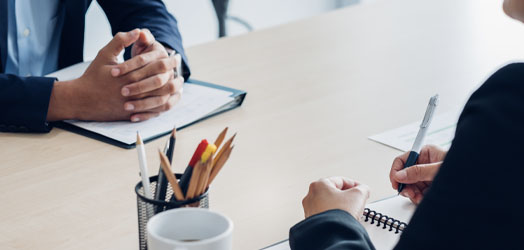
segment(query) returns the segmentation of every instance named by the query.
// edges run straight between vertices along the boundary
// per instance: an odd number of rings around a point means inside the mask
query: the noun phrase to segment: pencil
[[[228,129],[228,127],[226,127],[219,135],[215,141],[214,144],[215,144],[217,148],[219,148],[223,141],[227,133]]]
[[[168,181],[165,176],[163,170],[161,166],[159,166],[157,182],[155,194],[155,200],[160,200],[165,201],[166,199]],[[174,151],[176,140],[176,126],[173,130],[169,139],[166,143],[166,147],[163,152],[167,157],[170,163],[173,163],[172,159]],[[157,206],[156,214],[157,213],[162,211],[162,206]]]
[[[185,199],[190,199],[194,198],[196,191],[196,190],[198,183],[199,178],[200,180],[200,175],[202,171],[203,163],[199,160],[194,167],[193,172],[190,179],[189,184],[186,195]]]
[[[227,161],[234,147],[233,145],[232,147],[228,148],[225,153],[221,156],[220,157],[216,163],[216,165],[212,167],[211,172],[209,178],[207,182],[206,188],[209,186],[218,174],[219,172],[223,167]]]
[[[145,197],[149,199],[153,199],[153,195],[151,191],[147,165],[145,151],[142,139],[137,130],[137,138],[136,145],[138,156],[139,162],[140,174],[144,191]]]
[[[201,177],[200,177],[196,193],[196,196],[198,196],[204,193],[206,189],[210,174],[212,165],[212,155],[211,157],[206,163],[203,172],[201,173]]]
[[[167,180],[162,169],[161,165],[159,165],[158,175],[154,197],[155,200],[165,200],[166,191],[167,185]],[[169,141],[167,141],[165,145],[164,150],[162,151],[165,155],[168,152],[169,148]],[[157,209],[161,209],[161,207],[157,207]]]
[[[214,168],[218,160],[219,159],[220,159],[222,155],[231,145],[233,141],[236,136],[236,132],[223,146],[219,151],[213,161],[212,168]]]
[[[176,179],[174,174],[171,169],[170,166],[169,162],[166,156],[159,150],[159,152],[161,163],[162,168],[167,179],[171,185],[173,192],[175,198],[179,201],[180,201],[184,200],[184,196],[180,187]]]

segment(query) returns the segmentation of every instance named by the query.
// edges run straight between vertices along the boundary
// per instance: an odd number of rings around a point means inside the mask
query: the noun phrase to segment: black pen
[[[168,181],[161,167],[159,169],[156,188],[155,196],[155,200],[158,200],[165,201],[166,197],[168,182]],[[164,153],[166,154],[171,165],[172,163],[172,159],[174,151],[176,140],[176,128],[174,128],[168,141],[164,149]],[[162,207],[158,206],[155,212],[155,214],[161,212],[162,212]]]
[[[423,144],[424,140],[426,134],[432,119],[435,109],[438,104],[439,98],[438,94],[430,98],[424,118],[421,124],[417,135],[411,150],[407,159],[404,165],[404,169],[415,165],[418,159],[420,150]],[[405,185],[399,182],[398,191],[399,195],[403,189]]]

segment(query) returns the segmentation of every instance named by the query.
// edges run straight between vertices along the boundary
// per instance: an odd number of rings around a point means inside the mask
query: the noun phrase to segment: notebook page
[[[388,216],[400,221],[408,224],[416,208],[416,206],[407,198],[400,196],[396,196],[368,204],[366,207],[377,212]],[[395,235],[395,231],[389,231],[389,227],[383,230],[383,223],[378,228],[376,222],[373,224],[366,222],[362,218],[361,223],[367,231],[370,238],[377,250],[389,250],[394,248],[399,239],[400,233]]]
[[[230,92],[189,83],[185,83],[181,100],[169,111],[163,113],[159,116],[146,121],[134,123],[126,121],[110,122],[96,122],[74,121],[70,120],[66,122],[87,130],[100,134],[127,144],[133,144],[136,140],[136,132],[139,131],[143,139],[146,139],[164,133],[173,129],[173,127],[182,127],[201,118],[206,116],[234,99]]]
[[[401,196],[396,196],[388,198],[366,205],[366,207],[378,212],[394,218],[404,223],[408,223],[416,208],[416,206],[408,199]],[[388,229],[382,229],[382,226],[377,228],[376,224],[371,224],[363,220],[362,218],[361,223],[367,231],[373,244],[377,250],[392,250],[398,241],[400,234],[396,234],[393,232],[388,231]],[[286,240],[262,249],[263,250],[290,250],[289,241]]]

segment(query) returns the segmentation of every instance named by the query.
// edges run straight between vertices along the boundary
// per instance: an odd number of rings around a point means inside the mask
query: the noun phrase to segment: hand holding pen
[[[415,139],[413,146],[411,150],[408,154],[406,161],[404,163],[403,168],[408,168],[416,164],[419,156],[420,150],[423,144],[426,135],[432,120],[435,110],[435,109],[438,104],[439,97],[440,96],[436,95],[431,98],[429,102],[423,119],[421,123],[420,128]],[[398,189],[399,195],[403,191],[404,185],[403,183],[398,183]]]
[[[426,145],[421,150],[416,165],[403,169],[409,155],[409,151],[395,158],[391,168],[390,174],[389,176],[393,189],[397,190],[401,182],[405,184],[403,189],[400,194],[410,199],[414,204],[419,204],[424,196],[425,192],[428,190],[446,155],[447,151],[433,145]]]

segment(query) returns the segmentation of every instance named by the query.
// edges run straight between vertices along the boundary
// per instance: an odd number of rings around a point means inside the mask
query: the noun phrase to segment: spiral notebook
[[[401,196],[394,196],[368,204],[361,219],[361,223],[367,231],[370,238],[377,250],[388,250],[393,249],[399,239],[400,235],[409,222],[415,210],[416,206],[408,199]],[[262,249],[265,250],[290,250],[289,241],[285,240]]]

